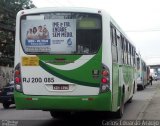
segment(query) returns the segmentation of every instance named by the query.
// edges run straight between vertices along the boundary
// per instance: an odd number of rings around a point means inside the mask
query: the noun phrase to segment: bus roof
[[[31,14],[43,12],[53,12],[53,11],[57,12],[61,11],[70,12],[77,12],[92,13],[99,13],[99,11],[102,11],[100,9],[92,8],[76,7],[47,7],[43,8],[35,8],[23,10],[20,11],[20,13],[23,12],[25,14]]]

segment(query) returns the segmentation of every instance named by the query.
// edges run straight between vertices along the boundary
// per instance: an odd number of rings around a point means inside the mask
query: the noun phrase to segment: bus
[[[149,72],[148,74],[149,71],[145,62],[142,58],[140,54],[137,54],[137,88],[138,90],[141,89],[143,90],[146,86],[148,83],[148,78]]]
[[[15,90],[14,94],[16,106],[17,109],[36,110],[41,110],[50,111],[52,117],[59,118],[74,112],[85,111],[111,112],[115,113],[117,117],[122,117],[124,110],[124,105],[127,101],[131,102],[135,91],[136,81],[135,47],[126,35],[112,18],[103,10],[87,8],[63,8],[59,7],[57,8],[42,8],[23,10],[18,13],[16,19],[16,30],[15,53],[15,60],[14,64],[15,72],[14,79],[15,77]]]

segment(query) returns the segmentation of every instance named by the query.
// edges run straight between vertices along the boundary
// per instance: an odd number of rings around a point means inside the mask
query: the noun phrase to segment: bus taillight
[[[103,77],[101,80],[102,85],[103,84],[106,84],[108,82],[108,78]]]
[[[107,70],[103,70],[102,73],[103,76],[107,76],[109,73]]]
[[[20,91],[18,92],[22,92],[22,88],[21,77],[20,67],[20,63],[18,63],[15,68],[14,76],[15,90]]]
[[[101,80],[100,89],[100,93],[106,92],[106,91],[110,90],[110,77],[109,68],[107,66],[103,65],[102,68],[101,77],[102,75]]]
[[[16,76],[20,75],[20,71],[18,70],[16,70],[15,73]]]
[[[19,77],[16,77],[15,80],[15,84],[19,84],[21,81]]]

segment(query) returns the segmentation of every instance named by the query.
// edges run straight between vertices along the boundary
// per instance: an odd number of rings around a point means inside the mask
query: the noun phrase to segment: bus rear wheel
[[[72,114],[70,112],[66,112],[56,111],[50,111],[51,116],[54,118],[58,118],[63,119],[67,118]]]
[[[143,84],[141,87],[141,90],[144,90],[145,86]]]
[[[133,95],[127,102],[127,103],[131,103],[133,98]]]
[[[121,118],[123,116],[124,112],[124,101],[125,91],[125,87],[123,85],[122,92],[123,93],[122,96],[120,106],[120,107],[116,113],[114,114],[116,114],[116,118]]]
[[[123,116],[124,112],[124,102],[122,100],[120,107],[116,113],[116,118],[121,118]]]

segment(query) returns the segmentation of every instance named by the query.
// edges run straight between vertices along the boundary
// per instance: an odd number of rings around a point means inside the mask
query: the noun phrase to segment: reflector
[[[16,85],[17,84],[21,82],[20,78],[16,77],[15,80]]]

